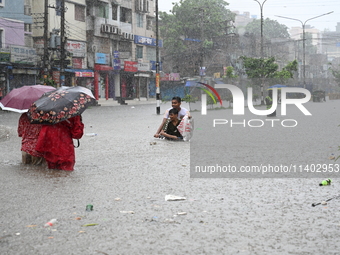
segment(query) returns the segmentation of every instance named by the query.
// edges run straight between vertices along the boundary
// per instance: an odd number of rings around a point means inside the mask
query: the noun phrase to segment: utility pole
[[[64,86],[65,84],[65,70],[64,65],[65,61],[65,0],[61,0],[61,33],[60,38],[61,36],[60,61],[60,86]]]
[[[44,5],[44,32],[43,36],[44,44],[43,63],[43,67],[42,65],[43,71],[43,75],[46,75],[48,71],[48,65],[47,67],[48,57],[48,0],[45,0]]]
[[[305,71],[306,59],[305,46],[306,42],[305,33],[305,29],[306,23],[310,20],[318,18],[323,16],[328,15],[334,12],[335,11],[330,11],[332,12],[325,13],[308,19],[303,22],[303,21],[298,19],[281,16],[275,15],[278,17],[292,20],[299,21],[301,23],[303,31],[303,83],[305,89],[306,87]]]
[[[200,19],[201,25],[200,35],[201,43],[201,51],[202,49],[201,55],[200,68],[201,82],[203,82],[203,78],[205,70],[204,65],[204,20],[203,22],[204,16],[204,8],[200,8],[198,9],[202,12],[201,21]]]
[[[158,18],[158,0],[156,0],[155,13],[156,11],[156,99],[157,103],[156,110],[157,115],[160,115],[160,76],[159,72],[160,67],[159,58],[159,37]]]
[[[263,6],[267,0],[264,0],[262,3],[262,4],[257,0],[253,0],[255,1],[259,4],[260,8],[261,16],[261,58],[263,62],[263,59],[264,55],[263,50],[263,22],[264,24],[263,19]],[[262,77],[261,86],[261,105],[264,105],[264,82]]]

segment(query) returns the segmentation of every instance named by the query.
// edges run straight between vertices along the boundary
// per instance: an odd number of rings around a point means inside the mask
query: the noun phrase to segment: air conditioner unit
[[[117,34],[118,34],[118,28],[113,26],[111,26],[110,29],[110,33]]]
[[[129,39],[129,33],[125,33],[124,36],[125,39]]]
[[[122,33],[121,29],[118,29],[118,34],[121,35]]]
[[[134,40],[134,34],[129,34],[129,38],[130,40]]]
[[[105,33],[110,32],[110,28],[109,25],[103,24],[101,26],[101,32]]]

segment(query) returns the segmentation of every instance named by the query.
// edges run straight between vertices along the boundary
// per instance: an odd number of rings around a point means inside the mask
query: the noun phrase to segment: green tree
[[[293,60],[295,61],[290,62],[280,71],[275,72],[274,77],[279,79],[280,83],[285,83],[285,81],[291,78],[293,78],[294,74],[298,69],[298,64],[297,60]]]
[[[335,82],[339,85],[337,86],[340,86],[340,69],[338,69],[330,68],[331,71],[334,77]],[[340,65],[339,66],[340,68]]]
[[[187,69],[192,67],[189,65],[199,65],[204,56],[209,56],[213,49],[214,43],[214,39],[225,35],[227,27],[230,21],[234,19],[235,15],[231,11],[226,8],[228,4],[225,0],[182,0],[174,4],[170,14],[161,11],[159,15],[160,21],[160,34],[163,40],[164,51],[166,55],[167,61],[171,60],[178,65],[181,72],[188,73]]]
[[[267,78],[276,78],[282,83],[293,77],[295,71],[297,71],[298,62],[295,60],[289,63],[280,71],[278,71],[278,64],[275,63],[275,57],[265,58],[251,58],[243,56],[241,58],[243,61],[244,70],[249,78],[258,81],[253,84],[257,85],[261,84],[262,81]]]
[[[288,27],[282,24],[281,24],[275,20],[272,20],[268,18],[263,21],[263,35],[265,39],[269,40],[272,38],[290,38],[290,36],[288,32]],[[246,33],[257,35],[260,37],[261,33],[261,19],[256,19],[246,25],[245,30]]]
[[[235,78],[239,77],[235,74],[234,68],[232,66],[228,66],[226,69],[226,73],[225,77],[228,78]]]
[[[241,59],[243,60],[243,64],[244,70],[249,78],[254,79],[261,79],[274,77],[278,69],[278,64],[275,63],[275,59],[274,57],[266,58],[253,58],[242,56]]]

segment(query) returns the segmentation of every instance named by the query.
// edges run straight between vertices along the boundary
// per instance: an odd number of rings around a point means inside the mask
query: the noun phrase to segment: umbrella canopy
[[[54,87],[45,85],[33,85],[29,86],[25,86],[15,89],[14,89],[3,98],[0,102],[0,107],[4,110],[12,111],[16,112],[21,113],[27,112],[32,103],[40,98],[44,93],[56,90]]]
[[[271,89],[276,88],[281,89],[282,87],[286,87],[288,86],[277,84],[272,86],[271,86],[266,90],[273,90]]]
[[[79,86],[74,87],[62,87],[54,91],[45,94],[39,99],[33,103],[28,112],[28,117],[30,118],[30,122],[34,124],[55,124],[81,114],[84,112],[87,107],[87,105],[95,100],[92,93],[89,89]]]

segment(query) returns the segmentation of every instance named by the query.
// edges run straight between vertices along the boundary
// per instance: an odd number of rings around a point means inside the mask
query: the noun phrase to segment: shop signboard
[[[110,56],[109,54],[101,53],[96,53],[95,58],[95,63],[98,64],[102,64],[106,65],[109,64],[110,60]]]
[[[94,72],[75,72],[75,77],[94,77]]]
[[[68,51],[73,54],[73,57],[78,57],[85,58],[86,48],[86,42],[70,41],[68,39],[66,47],[67,51]]]
[[[120,52],[116,50],[113,53],[113,57],[114,59],[112,61],[112,65],[114,70],[118,71],[121,70]]]
[[[13,63],[18,63],[25,64],[36,65],[37,63],[37,58],[36,51],[34,48],[30,48],[21,46],[10,46],[10,50],[11,54],[10,61]]]
[[[161,77],[161,81],[180,81],[180,74],[178,73],[168,73],[163,77]]]
[[[120,70],[121,68],[121,64],[120,59],[116,58],[112,60],[112,65],[115,71],[116,70]]]
[[[5,48],[0,48],[0,62],[10,62],[10,50]]]
[[[114,59],[115,58],[119,58],[119,51],[117,51],[115,50],[113,54]]]
[[[140,44],[150,46],[156,46],[156,39],[154,38],[147,37],[135,35],[134,38],[135,45],[136,44]],[[163,47],[162,40],[158,40],[158,45],[159,47]]]
[[[138,63],[133,61],[124,61],[124,71],[129,72],[137,72],[138,70]]]
[[[53,71],[52,76],[52,77],[56,84],[60,84],[60,72],[58,71]]]
[[[78,69],[82,69],[83,67],[83,59],[81,58],[72,58],[73,68]]]
[[[145,63],[142,62],[138,63],[138,71],[143,71],[145,72],[150,71],[150,63]]]

